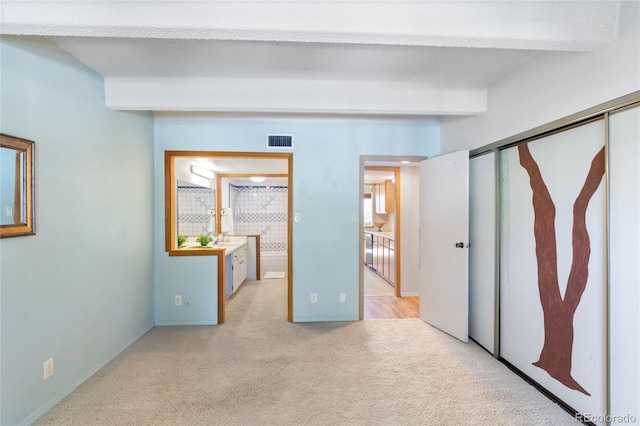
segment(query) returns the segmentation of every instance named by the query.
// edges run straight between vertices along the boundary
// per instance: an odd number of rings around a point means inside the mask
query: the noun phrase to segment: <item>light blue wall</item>
[[[361,155],[401,155],[434,156],[440,152],[440,136],[438,123],[389,121],[324,119],[260,120],[243,119],[171,118],[163,117],[155,120],[154,220],[155,286],[155,323],[166,323],[180,318],[185,308],[173,306],[173,295],[186,292],[191,275],[185,270],[180,281],[170,275],[179,267],[177,258],[169,258],[164,249],[164,174],[163,163],[165,150],[195,150],[257,152],[266,152],[266,134],[294,134],[293,179],[294,212],[299,213],[301,221],[294,223],[293,240],[293,290],[294,318],[295,322],[357,320],[359,315],[359,224],[351,220],[353,214],[358,215],[360,198],[359,177],[359,161]],[[309,295],[313,292],[318,294],[318,303],[311,304]],[[339,295],[346,292],[346,303],[339,303]],[[201,297],[200,292],[187,295],[194,299]],[[211,285],[216,286],[216,276],[212,275]],[[199,319],[191,315],[190,322]]]
[[[169,258],[164,250],[164,242],[159,252],[156,249],[156,270],[159,275],[156,280],[155,289],[156,310],[155,317],[155,324],[159,326],[186,325],[217,325],[217,275],[217,256],[181,256]],[[175,306],[173,298],[177,295],[182,296],[184,303],[180,306]]]
[[[152,208],[152,169],[153,119],[149,113],[113,112],[104,106],[103,79],[44,38],[3,37],[1,41],[1,132],[35,141],[36,236],[0,239],[1,331],[1,424],[8,425],[32,422],[122,350],[153,326]],[[54,356],[55,375],[43,382],[43,362]]]

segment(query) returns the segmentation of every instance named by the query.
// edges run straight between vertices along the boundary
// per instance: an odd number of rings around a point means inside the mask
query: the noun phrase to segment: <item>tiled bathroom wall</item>
[[[260,235],[260,246],[261,252],[270,252],[287,253],[288,198],[288,188],[284,186],[237,186],[230,184],[230,204],[233,213],[234,227],[234,234],[255,234]]]
[[[183,235],[192,236],[207,234],[211,221],[211,216],[210,212],[214,207],[215,199],[213,189],[199,186],[179,184],[177,189],[178,205],[177,209],[178,221],[178,233]]]

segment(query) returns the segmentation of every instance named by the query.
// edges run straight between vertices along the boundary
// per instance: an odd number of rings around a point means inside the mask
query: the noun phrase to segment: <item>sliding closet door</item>
[[[610,360],[611,382],[611,415],[628,415],[640,420],[640,334],[638,327],[640,320],[638,309],[640,298],[640,224],[640,107],[634,108],[611,114],[609,128],[610,180],[610,307],[610,335],[611,355]],[[614,424],[625,423],[622,419]]]
[[[495,307],[496,285],[496,179],[496,156],[494,152],[471,158],[469,163],[470,181],[469,187],[470,201],[470,229],[469,268],[469,336],[491,353],[495,354],[495,325],[496,320]]]
[[[605,413],[605,350],[606,253],[605,246],[605,126],[603,119],[503,150],[500,161],[501,187],[500,288],[500,351],[503,358],[580,413]]]

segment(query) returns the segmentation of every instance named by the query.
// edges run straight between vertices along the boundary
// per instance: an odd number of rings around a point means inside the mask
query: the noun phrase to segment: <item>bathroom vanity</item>
[[[247,241],[230,247],[226,247],[225,257],[226,269],[226,297],[228,298],[235,293],[247,278],[248,270],[248,252]]]
[[[179,249],[170,253],[170,255],[220,255],[224,252],[224,287],[225,298],[228,298],[236,292],[247,278],[251,270],[252,276],[256,276],[257,267],[255,254],[251,256],[256,250],[249,250],[249,238],[251,237],[251,243],[255,248],[259,243],[256,236],[230,236],[227,241],[222,241],[215,244],[211,243],[205,247],[200,246],[192,237]]]

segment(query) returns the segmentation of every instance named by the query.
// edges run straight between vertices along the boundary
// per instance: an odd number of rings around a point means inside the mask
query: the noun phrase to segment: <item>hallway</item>
[[[364,319],[396,319],[419,318],[419,297],[406,297],[400,298],[395,296],[395,289],[387,282],[368,267],[363,264],[362,269],[364,280]]]

